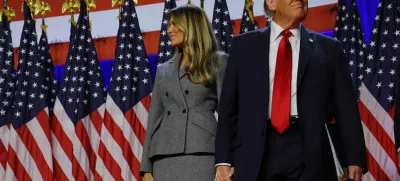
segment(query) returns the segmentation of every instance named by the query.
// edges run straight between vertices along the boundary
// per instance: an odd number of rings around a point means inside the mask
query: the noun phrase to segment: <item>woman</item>
[[[227,58],[227,54],[218,51],[218,45],[208,18],[202,9],[193,5],[185,5],[171,10],[169,14],[169,22],[168,35],[171,41],[171,45],[176,48],[175,55],[170,61],[158,66],[153,90],[143,154],[140,171],[144,181],[169,181],[214,181],[215,172],[214,149],[217,123],[214,113],[217,109],[219,96]]]

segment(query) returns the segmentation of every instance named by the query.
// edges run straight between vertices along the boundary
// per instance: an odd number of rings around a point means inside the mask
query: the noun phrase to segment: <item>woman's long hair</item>
[[[188,61],[186,69],[188,76],[189,80],[194,83],[200,83],[207,87],[214,84],[215,81],[212,72],[214,68],[214,63],[211,58],[212,54],[218,50],[218,45],[210,23],[206,14],[203,9],[193,5],[188,4],[183,6],[177,7],[171,10],[169,14],[169,20],[172,16],[176,27],[180,29],[184,33],[184,38],[182,48],[177,48],[175,52],[174,58],[180,53],[184,52],[188,57]],[[193,76],[196,75],[196,78]]]

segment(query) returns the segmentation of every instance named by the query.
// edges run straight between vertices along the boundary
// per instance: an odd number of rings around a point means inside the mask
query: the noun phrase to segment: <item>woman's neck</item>
[[[180,70],[185,66],[188,61],[188,54],[184,53],[183,52],[183,57],[180,62],[179,69]]]

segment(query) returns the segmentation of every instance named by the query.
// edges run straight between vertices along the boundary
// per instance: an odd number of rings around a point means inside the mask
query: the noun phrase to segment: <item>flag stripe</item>
[[[389,157],[388,156],[382,147],[379,143],[375,138],[363,121],[362,123],[366,145],[366,146],[369,152],[388,178],[395,181],[398,179],[398,175],[395,163],[390,159],[386,159]],[[383,174],[379,174],[377,175],[381,175]],[[375,174],[374,177],[376,178]]]
[[[149,107],[147,109],[142,102],[147,101],[145,104],[149,105],[150,103],[148,103],[152,100],[148,97],[150,97],[150,95],[147,95],[147,96],[137,103],[133,108],[133,109],[138,120],[141,124],[144,130],[147,128],[148,111]]]
[[[24,159],[29,156],[34,161],[33,163],[25,164],[24,165],[28,171],[28,172],[34,181],[36,177],[37,178],[41,178],[42,180],[49,181],[53,180],[52,175],[52,170],[50,169],[49,162],[51,166],[52,165],[50,160],[48,163],[44,154],[49,154],[52,152],[45,152],[48,148],[46,150],[45,146],[49,146],[49,143],[39,141],[34,138],[43,139],[43,135],[39,132],[44,130],[36,130],[40,127],[37,123],[37,119],[33,119],[21,127],[14,131],[19,135],[18,140],[17,146],[13,148],[21,151],[16,152],[18,153],[23,151],[29,151],[22,157],[18,154],[18,159]],[[40,177],[33,176],[32,174],[37,175],[40,173]],[[18,147],[24,144],[24,148]],[[42,150],[39,145],[40,145],[44,148]],[[36,132],[32,133],[32,131],[33,130]],[[33,167],[33,170],[29,169]],[[38,170],[40,172],[35,172]]]
[[[73,159],[73,155],[74,155],[72,150],[73,146],[71,141],[65,133],[60,122],[57,118],[57,115],[54,115],[51,127],[53,139],[52,140],[53,145],[56,141],[58,145],[54,146],[53,147],[53,154],[58,155],[60,154],[58,154],[61,150],[64,154],[65,152],[65,157],[63,153],[62,158],[68,158],[70,163]],[[60,162],[64,159],[60,160],[56,159],[61,163],[63,162]],[[61,144],[59,143],[60,141],[61,143]],[[55,157],[58,158],[58,156]]]
[[[378,163],[368,150],[367,151],[367,157],[368,169],[371,174],[370,173],[370,177],[374,178],[378,178],[375,180],[381,181],[379,180],[386,181],[390,181],[390,180],[382,169],[379,165]],[[367,180],[365,181],[369,181],[371,180]]]
[[[140,142],[141,145],[144,145],[146,131],[144,126],[141,124],[143,124],[142,120],[138,118],[136,113],[139,113],[140,115],[140,111],[139,110],[135,110],[135,108],[138,109],[136,106],[134,107],[125,113],[125,115],[124,115],[126,123],[128,123],[136,136]],[[147,118],[144,120],[147,121]],[[140,102],[137,104],[141,104]],[[119,125],[122,126],[124,125]],[[147,124],[146,122],[145,124]]]
[[[14,180],[16,179],[22,181],[27,181],[32,180],[24,166],[23,163],[21,163],[19,159],[13,159],[12,161],[8,161],[6,180]],[[17,155],[15,151],[11,148],[8,152],[9,153],[9,157],[16,158],[17,158]],[[12,135],[15,136],[17,135]]]
[[[369,173],[371,172],[367,172],[367,173],[363,175],[362,180],[365,181],[376,181],[374,177]]]
[[[65,174],[63,173],[65,172],[54,172],[53,175],[55,180],[58,181],[69,181],[69,180]],[[54,162],[53,166],[55,171],[58,170],[62,170],[61,166],[57,163],[59,162],[54,161]]]
[[[124,115],[116,104],[110,96],[108,96],[107,99],[106,109],[106,113],[104,123],[105,128],[108,130],[114,139],[115,142],[119,145],[122,150],[122,154],[125,159],[130,167],[132,173],[138,181],[141,177],[138,171],[140,167],[140,161],[142,153],[143,146],[139,140],[136,136],[136,132],[134,132],[135,127],[124,117],[128,117]],[[129,109],[131,110],[127,112],[132,112],[133,115],[133,109]],[[141,123],[137,121],[133,125]],[[124,134],[124,137],[119,136]],[[112,118],[110,119],[106,117]]]
[[[140,101],[143,105],[142,105],[143,107],[146,111],[148,113],[150,108],[151,100],[152,97],[151,94],[145,97]],[[143,127],[146,128],[147,128],[147,121],[142,121]],[[146,117],[145,117],[146,119],[148,118]]]
[[[74,146],[74,156],[72,162],[72,175],[73,175],[75,180],[80,181],[86,181],[90,180],[88,178],[90,177],[87,175],[92,173],[87,169],[82,167],[80,162],[78,161],[84,158],[81,157],[86,157],[86,155],[80,157],[76,157],[76,156],[80,156],[79,153],[82,154],[86,154],[84,150],[82,149],[76,149]],[[88,160],[86,160],[84,161],[88,162]],[[82,148],[80,147],[76,146],[79,148]],[[84,164],[83,162],[82,164]],[[88,172],[90,173],[87,173]]]
[[[76,131],[75,130],[78,139],[79,139],[81,145],[79,151],[82,152],[77,154],[81,156],[76,158],[85,172],[85,173],[89,173],[93,174],[93,176],[91,175],[89,176],[88,174],[86,175],[89,180],[93,179],[94,177],[94,173],[96,172],[95,168],[96,164],[96,156],[91,144],[90,141],[89,133],[94,130],[86,130],[84,125],[85,123],[84,122],[92,121],[87,117],[77,122],[75,127]],[[75,156],[77,156],[76,152],[75,151]],[[73,145],[76,146],[76,144]]]
[[[97,180],[111,180],[124,180],[122,179],[114,179],[114,177],[107,169],[105,164],[101,158],[100,155],[101,152],[103,154],[102,150],[99,150],[105,145],[101,142],[100,141],[99,148],[96,163],[96,170],[98,174],[98,178],[94,179]],[[113,165],[114,167],[118,167],[118,165]]]
[[[360,99],[368,109],[378,122],[392,141],[392,142],[396,142],[394,140],[394,123],[393,119],[389,116],[388,112],[381,106],[367,88],[364,83],[361,86],[360,95]]]
[[[53,171],[54,169],[53,175],[55,180],[60,181],[66,181],[66,180],[70,181],[74,181],[74,179],[72,176],[72,161],[71,163],[72,158],[69,158],[64,151],[61,146],[59,142],[53,132],[52,133],[51,132],[52,140],[53,162]],[[72,151],[72,147],[70,147],[71,152]],[[54,115],[53,118],[55,117]]]
[[[65,135],[66,137],[64,138],[70,140],[75,140],[74,138],[76,137],[75,132],[75,126],[69,117],[67,113],[66,113],[62,103],[60,101],[58,97],[56,99],[55,105],[54,107],[58,109],[54,109],[54,114],[56,118],[57,116],[57,121],[61,126],[59,127],[63,129],[59,130],[56,131],[59,131],[64,130],[61,132],[64,132],[63,136]],[[64,146],[64,144],[65,143],[61,142],[61,145]],[[72,144],[72,142],[71,145],[67,145],[71,147],[68,148],[72,148]]]
[[[104,112],[105,106],[105,104],[102,104],[98,109],[92,112],[86,117],[77,124],[83,123],[82,124],[86,131],[88,137],[86,138],[90,145],[87,150],[91,152],[89,157],[91,169],[96,179],[94,180],[98,180],[101,179],[100,175],[96,169],[97,165],[104,163],[102,162],[101,162],[97,164],[96,163],[98,156],[98,151],[100,140],[101,129],[103,120],[103,118],[101,117],[99,112]]]
[[[104,133],[104,137],[102,137],[102,140],[106,140],[110,143],[107,143],[107,149],[113,157],[118,158],[120,159],[119,164],[122,168],[122,172],[121,174],[132,179],[132,175],[130,174],[135,174],[136,170],[132,167],[134,165],[127,164],[132,161],[135,162],[134,158],[133,160],[134,155],[129,145],[129,142],[125,139],[127,138],[120,136],[124,134],[121,129],[112,118],[110,114],[109,114],[107,110],[105,114],[106,119],[104,121],[104,127],[105,125]],[[123,154],[123,158],[122,159],[117,155],[119,155]],[[140,164],[138,161],[135,165]],[[127,172],[126,168],[130,168]],[[110,102],[111,101],[106,102],[109,104]],[[136,179],[140,179],[137,176]]]
[[[369,130],[370,132],[375,138],[379,143],[390,158],[394,161],[397,159],[395,145],[387,134],[376,119],[375,120],[374,114],[371,113],[365,105],[361,102],[360,101],[358,106],[361,118],[363,122]],[[374,106],[377,107],[379,106]]]
[[[304,25],[314,31],[326,31],[330,30],[334,27],[336,14],[335,12],[331,13],[331,9],[337,6],[337,3],[332,0],[324,0],[319,4],[314,4],[309,7],[307,19],[303,21]],[[116,36],[118,31],[119,23],[117,18],[115,18],[118,14],[118,8],[110,10],[93,12],[90,13],[92,24],[92,34],[97,36],[93,38],[104,37],[109,37]],[[158,31],[157,33],[159,36],[160,24],[162,22],[163,6],[164,3],[157,3],[144,6],[137,6],[137,10],[140,26],[144,31],[142,32],[149,32]],[[64,16],[50,17],[46,18],[46,23],[50,28],[47,29],[49,43],[54,43],[69,42],[69,30],[70,24],[69,22],[70,16],[66,15]],[[241,20],[242,17],[243,3],[241,2],[228,1],[229,10],[232,20]],[[22,30],[23,21],[13,21],[11,24],[13,44],[13,47],[19,47],[20,37]],[[254,17],[261,17],[265,18],[262,5],[260,0],[258,0],[260,4],[254,6]],[[205,1],[205,4],[209,4],[205,8],[207,14],[211,21],[213,10],[213,1]],[[187,1],[177,1],[177,6],[182,5],[187,3]],[[238,33],[240,28],[240,23],[238,23],[236,33]],[[265,27],[265,21],[263,21],[263,26],[259,27]],[[158,46],[158,39],[154,43]],[[42,32],[38,31],[38,35],[40,36]],[[40,29],[38,25],[36,29]],[[18,17],[24,17],[22,16],[17,16]]]
[[[9,129],[7,125],[6,125],[0,128],[0,141],[1,139],[0,146],[0,164],[3,166],[0,169],[4,170],[4,174],[0,173],[0,176],[4,175],[7,165],[7,159],[8,155],[7,151],[9,138]]]
[[[115,124],[119,126],[122,131],[125,138],[128,142],[130,147],[134,154],[134,155],[137,159],[141,158],[142,152],[143,147],[140,141],[136,136],[136,134],[133,129],[134,129],[134,127],[126,126],[124,125],[131,125],[131,123],[127,120],[122,116],[123,114],[110,96],[110,99],[107,99],[107,111],[109,111],[113,121],[115,122]],[[129,161],[131,157],[131,155],[127,152],[123,152],[125,158]],[[125,150],[125,148],[122,149]]]
[[[11,161],[19,160],[32,180],[43,180],[42,175],[41,177],[42,172],[38,168],[35,162],[35,160],[31,155],[24,143],[23,140],[29,140],[28,136],[27,135],[29,131],[27,127],[24,125],[18,129],[18,133],[11,125],[10,132],[10,136],[9,155],[11,150],[15,153],[16,157],[13,157],[9,156],[8,162],[13,162]],[[14,170],[12,171],[15,173],[18,171]],[[33,145],[29,145],[27,146],[31,146]],[[17,173],[16,176],[18,176]]]
[[[125,180],[120,176],[124,174],[123,173],[119,165],[121,165],[120,164],[116,162],[106,147],[102,141],[99,146],[99,155],[101,159],[102,161],[103,159],[104,168],[108,170],[101,170],[101,173],[106,172],[110,172],[114,180]]]
[[[47,156],[47,155],[51,155],[52,151],[50,140],[49,141],[46,134],[48,133],[50,129],[41,129],[42,128],[40,123],[44,124],[48,124],[45,126],[48,128],[49,124],[49,120],[45,112],[41,111],[46,115],[43,117],[37,117],[32,120],[26,124],[26,125],[29,130],[30,131],[25,133],[28,133],[27,137],[33,140],[25,140],[25,144],[29,144],[27,142],[33,146],[33,149],[35,153],[31,152],[33,158],[40,158],[40,162],[37,162],[39,167],[44,167],[43,174],[50,175],[52,174],[52,157]],[[48,179],[52,180],[51,175]],[[20,134],[18,130],[16,131]],[[43,123],[46,122],[48,123]]]
[[[56,145],[58,146],[53,146],[53,154],[56,154],[60,151],[56,151],[61,148],[62,148],[63,152],[65,152],[66,157],[68,158],[70,162],[73,160],[73,146],[72,142],[69,138],[67,134],[65,133],[60,121],[58,120],[58,116],[55,114],[54,113],[52,124],[51,126],[52,130],[52,136],[56,137],[53,139],[52,140],[54,144],[55,139],[59,144]],[[63,160],[60,160],[57,159],[61,164]],[[61,167],[64,168],[66,167]]]
[[[48,112],[48,108],[47,108],[37,114],[36,119],[37,119],[40,126],[41,126],[42,130],[44,130],[43,133],[47,139],[47,140],[50,144],[51,140],[50,132],[51,128],[49,118]]]

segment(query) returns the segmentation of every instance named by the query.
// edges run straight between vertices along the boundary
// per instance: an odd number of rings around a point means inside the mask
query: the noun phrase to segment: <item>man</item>
[[[322,181],[337,180],[334,166],[328,165],[325,154],[331,151],[324,145],[328,144],[324,127],[332,113],[335,118],[345,154],[344,164],[348,166],[350,179],[360,181],[366,160],[365,145],[361,123],[356,100],[356,95],[352,85],[342,47],[339,42],[306,29],[300,22],[306,17],[308,9],[308,0],[266,0],[265,8],[272,16],[272,20],[268,28],[255,31],[235,37],[232,42],[219,105],[219,117],[216,141],[216,180],[255,181],[295,180],[306,181]]]

